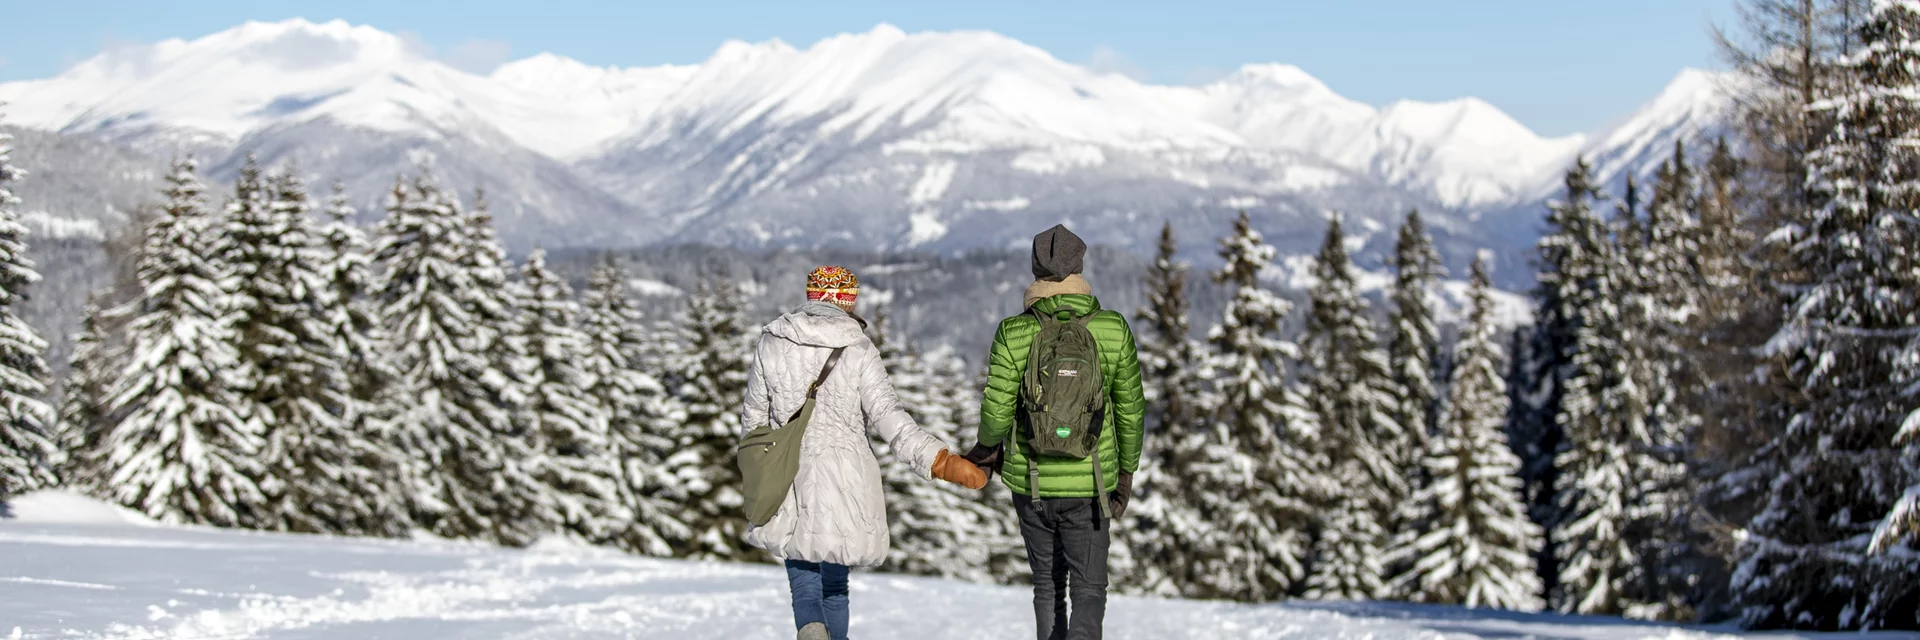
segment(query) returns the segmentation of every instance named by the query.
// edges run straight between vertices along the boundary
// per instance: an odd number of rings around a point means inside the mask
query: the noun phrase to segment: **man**
[[[1086,244],[1066,228],[1058,225],[1034,237],[1032,270],[1036,281],[1025,291],[1026,312],[1001,321],[989,352],[989,376],[983,399],[977,446],[966,457],[984,467],[996,467],[1012,494],[1033,575],[1035,613],[1039,640],[1096,640],[1101,637],[1106,599],[1110,523],[1121,516],[1130,498],[1132,473],[1137,470],[1142,444],[1143,390],[1133,335],[1123,314],[1101,309],[1082,273]],[[1037,340],[1045,340],[1043,357],[1076,352],[1076,337],[1090,334],[1097,350],[1098,370],[1074,371],[1071,358],[1038,369],[1064,376],[1041,381],[1027,374]],[[1101,381],[1089,411],[1075,406],[1066,415],[1035,398],[1046,388],[1066,388],[1097,374]],[[1060,451],[1059,443],[1078,434],[1060,415],[1077,416],[1086,422],[1085,457],[1034,454],[1036,442],[1046,451]],[[1032,427],[1038,413],[1048,420],[1037,441]],[[1072,619],[1067,613],[1071,593]]]

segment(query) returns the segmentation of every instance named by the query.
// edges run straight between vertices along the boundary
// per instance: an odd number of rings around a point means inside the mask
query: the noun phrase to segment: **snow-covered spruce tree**
[[[1148,409],[1145,427],[1149,433],[1144,461],[1134,479],[1134,497],[1122,526],[1117,528],[1133,564],[1117,583],[1134,592],[1166,596],[1180,596],[1181,586],[1170,573],[1191,563],[1194,549],[1183,537],[1200,517],[1183,481],[1203,456],[1193,449],[1205,446],[1207,433],[1206,374],[1201,368],[1205,345],[1192,337],[1189,327],[1189,306],[1186,287],[1189,266],[1176,260],[1176,241],[1170,222],[1162,228],[1157,256],[1146,277],[1147,305],[1134,314],[1142,330],[1139,348]]]
[[[671,556],[674,543],[687,539],[687,526],[675,517],[676,505],[664,490],[673,485],[662,462],[674,451],[672,416],[666,410],[663,385],[641,366],[647,343],[644,318],[628,292],[624,273],[610,256],[590,273],[580,325],[588,350],[580,367],[591,381],[586,391],[607,412],[609,448],[617,471],[617,499],[622,509],[631,516],[603,533],[605,542],[634,553],[656,556]]]
[[[609,439],[608,410],[589,390],[594,381],[583,366],[592,355],[589,342],[576,326],[580,311],[566,282],[546,266],[545,251],[535,248],[521,268],[520,335],[530,356],[522,362],[520,374],[530,390],[527,411],[536,456],[530,462],[530,471],[546,488],[539,505],[542,520],[555,523],[586,541],[600,541],[634,517],[624,508],[617,491],[617,463]]]
[[[1381,553],[1386,543],[1385,525],[1405,498],[1408,480],[1388,455],[1396,446],[1410,438],[1392,418],[1400,402],[1385,353],[1379,346],[1366,303],[1358,293],[1339,215],[1330,218],[1327,233],[1314,267],[1316,282],[1311,292],[1312,309],[1303,346],[1310,406],[1319,419],[1326,474],[1337,484],[1337,492],[1321,504],[1322,516],[1306,596],[1317,599],[1364,600],[1382,596],[1385,576]]]
[[[310,214],[311,201],[295,168],[264,176],[250,156],[242,168],[224,223],[224,261],[230,270],[227,300],[233,311],[233,324],[240,369],[252,378],[247,391],[266,436],[261,485],[273,501],[273,513],[259,526],[308,533],[361,533],[358,525],[368,520],[368,506],[380,504],[389,479],[361,466],[365,454],[380,447],[354,431],[341,412],[348,403],[348,385],[327,319],[321,312],[327,304],[326,258]]]
[[[24,176],[24,172],[9,164],[11,135],[0,131],[0,503],[8,497],[57,482],[55,471],[61,452],[54,447],[55,412],[40,399],[46,394],[45,382],[49,372],[43,357],[48,343],[20,318],[16,306],[25,299],[26,289],[41,279],[27,255],[26,232],[13,207],[19,203],[8,185]]]
[[[1646,299],[1646,227],[1635,211],[1637,191],[1629,189],[1612,228],[1618,244],[1603,239],[1590,262],[1577,271],[1583,283],[1573,354],[1557,420],[1565,441],[1555,462],[1561,481],[1558,487],[1560,518],[1554,531],[1561,566],[1555,605],[1563,611],[1586,614],[1645,614],[1650,579],[1642,556],[1657,507],[1651,503],[1650,477],[1655,474],[1649,391],[1643,384],[1649,380],[1648,313],[1635,311]]]
[[[664,462],[682,497],[680,518],[690,527],[690,538],[676,549],[676,556],[720,560],[743,559],[752,554],[739,542],[746,525],[739,488],[740,480],[733,453],[741,431],[737,407],[746,385],[747,359],[751,357],[748,328],[744,314],[744,301],[736,285],[722,279],[699,284],[675,322],[665,358],[668,389],[685,415],[675,434],[675,452]]]
[[[1417,208],[1409,212],[1399,231],[1394,258],[1395,280],[1391,295],[1393,306],[1388,322],[1390,327],[1388,358],[1400,400],[1392,416],[1408,437],[1389,443],[1387,457],[1408,483],[1409,491],[1425,480],[1424,456],[1428,437],[1438,432],[1441,404],[1438,369],[1442,354],[1439,331],[1434,315],[1432,292],[1445,269]],[[1410,534],[1420,529],[1413,503],[1395,497],[1402,508],[1395,509],[1386,525],[1391,537]],[[1401,573],[1409,568],[1403,564],[1388,566],[1389,576]]]
[[[1457,365],[1450,389],[1443,429],[1428,445],[1425,463],[1429,480],[1412,498],[1423,529],[1403,538],[1391,555],[1394,560],[1410,563],[1410,570],[1395,578],[1394,593],[1411,601],[1511,609],[1534,609],[1540,607],[1539,582],[1533,564],[1542,531],[1529,519],[1522,501],[1518,459],[1507,444],[1504,430],[1508,404],[1501,366],[1502,352],[1491,314],[1490,283],[1484,254],[1473,264],[1469,316],[1455,350]]]
[[[107,473],[102,488],[113,500],[163,522],[252,528],[273,522],[269,497],[258,485],[265,435],[248,395],[233,337],[231,307],[225,300],[230,275],[207,235],[218,233],[214,216],[207,211],[192,159],[175,161],[167,180],[164,208],[147,229],[138,271],[146,295],[130,304],[130,363],[116,380],[110,411],[120,418],[103,440]]]
[[[59,427],[56,432],[57,445],[64,451],[57,474],[66,487],[91,494],[101,493],[104,489],[105,449],[102,445],[107,430],[112,424],[112,417],[107,410],[118,369],[123,365],[124,351],[109,341],[102,329],[102,313],[97,294],[90,294],[80,318],[80,329],[73,335],[67,375],[62,385],[62,403],[59,410]]]
[[[1277,336],[1291,305],[1260,283],[1259,274],[1269,266],[1275,252],[1242,212],[1231,234],[1221,240],[1220,254],[1225,263],[1212,277],[1235,291],[1221,322],[1209,331],[1206,370],[1213,373],[1211,387],[1217,398],[1203,404],[1214,409],[1206,432],[1166,445],[1195,456],[1182,480],[1197,520],[1173,525],[1192,562],[1167,568],[1183,596],[1202,598],[1226,598],[1257,601],[1279,599],[1296,590],[1306,570],[1307,538],[1314,506],[1332,492],[1314,448],[1320,429],[1316,418],[1285,374],[1288,362],[1299,357],[1298,346]]]
[[[1629,264],[1637,267],[1625,319],[1630,343],[1632,387],[1645,397],[1647,439],[1640,444],[1634,471],[1641,492],[1636,505],[1643,515],[1638,537],[1641,584],[1635,587],[1642,603],[1625,612],[1631,617],[1673,619],[1691,617],[1685,601],[1695,567],[1686,543],[1685,512],[1692,499],[1685,466],[1688,437],[1697,430],[1696,398],[1688,394],[1707,385],[1693,361],[1690,329],[1700,311],[1704,285],[1698,259],[1702,255],[1701,230],[1696,217],[1696,181],[1683,144],[1676,143],[1672,157],[1658,169],[1647,208],[1644,242],[1639,256],[1627,255]]]
[[[514,405],[503,402],[509,372],[496,370],[486,350],[509,327],[491,323],[508,316],[499,308],[502,291],[481,291],[485,284],[504,281],[497,265],[474,264],[467,219],[460,214],[458,203],[425,175],[395,189],[373,253],[385,268],[375,293],[398,380],[399,409],[394,414],[394,436],[405,454],[408,506],[417,525],[442,537],[484,539],[504,544],[526,544],[548,529],[548,523],[537,521],[534,503],[542,488],[527,468],[533,450],[515,422]]]
[[[523,310],[518,307],[522,283],[509,280],[513,267],[494,226],[485,190],[475,189],[472,213],[464,219],[461,231],[463,253],[459,262],[472,276],[476,288],[465,306],[474,316],[477,342],[491,369],[501,374],[490,391],[495,401],[513,417],[517,425],[516,433],[529,433],[530,417],[526,414],[530,388],[520,365],[529,355],[525,337],[514,330],[521,325]]]
[[[1598,263],[1612,251],[1607,227],[1592,208],[1603,198],[1594,181],[1591,166],[1582,158],[1566,173],[1564,198],[1550,203],[1546,230],[1536,247],[1539,254],[1533,332],[1530,340],[1527,377],[1533,388],[1517,395],[1527,400],[1527,411],[1517,411],[1508,432],[1522,463],[1521,478],[1525,484],[1530,516],[1547,534],[1537,562],[1546,594],[1556,591],[1560,574],[1556,530],[1562,518],[1558,492],[1562,475],[1556,460],[1566,438],[1559,420],[1564,408],[1567,382],[1576,371],[1574,365],[1585,308],[1594,302],[1592,286]]]
[[[1920,206],[1919,124],[1920,3],[1882,1],[1860,30],[1861,47],[1840,62],[1846,81],[1821,94],[1810,117],[1833,124],[1805,159],[1812,206],[1787,217],[1765,240],[1782,252],[1783,268],[1771,274],[1790,293],[1785,322],[1768,346],[1774,371],[1798,392],[1780,399],[1772,444],[1759,450],[1742,472],[1763,478],[1760,509],[1739,532],[1734,588],[1748,626],[1818,629],[1877,628],[1920,629],[1920,554],[1908,542],[1879,555],[1867,553],[1873,532],[1920,474],[1894,443],[1919,402],[1910,391],[1920,374],[1909,350],[1920,315],[1920,277],[1913,214]]]
[[[1394,307],[1390,317],[1391,333],[1388,353],[1395,380],[1401,391],[1401,401],[1394,414],[1395,420],[1411,437],[1390,453],[1394,463],[1404,470],[1416,472],[1424,455],[1425,436],[1438,432],[1440,399],[1435,372],[1440,336],[1434,314],[1432,294],[1437,282],[1444,274],[1442,262],[1418,210],[1412,210],[1404,221],[1397,240],[1394,260],[1395,282],[1391,297]]]
[[[334,182],[325,211],[327,222],[318,230],[323,288],[319,311],[330,349],[339,364],[345,387],[334,410],[344,430],[341,454],[354,469],[342,477],[342,486],[358,486],[357,510],[337,513],[332,520],[345,531],[363,535],[397,537],[406,535],[411,525],[402,484],[405,480],[403,452],[395,448],[390,422],[402,399],[399,379],[385,348],[389,341],[372,298],[375,282],[367,236],[353,221],[355,212],[348,202],[342,182]]]

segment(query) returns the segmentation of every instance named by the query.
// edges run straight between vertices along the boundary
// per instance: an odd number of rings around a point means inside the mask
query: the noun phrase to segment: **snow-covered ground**
[[[16,499],[0,519],[0,638],[93,638],[225,640],[245,638],[303,639],[582,638],[779,639],[793,637],[782,572],[775,567],[643,559],[560,543],[515,550],[437,541],[400,542],[156,527],[129,513],[66,494],[42,493]],[[1118,640],[1184,638],[1545,638],[1557,640],[1684,639],[1725,637],[1721,632],[1601,619],[1479,612],[1451,608],[1382,604],[1292,604],[1253,606],[1119,597],[1110,604],[1107,637]],[[1002,639],[1032,637],[1027,590],[860,572],[853,582],[853,637],[868,639]]]

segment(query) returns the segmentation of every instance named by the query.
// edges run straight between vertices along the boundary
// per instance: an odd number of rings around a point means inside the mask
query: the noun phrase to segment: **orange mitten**
[[[987,474],[975,465],[962,457],[953,455],[948,450],[944,449],[938,453],[932,467],[932,477],[949,482],[974,490],[983,489],[987,482]]]

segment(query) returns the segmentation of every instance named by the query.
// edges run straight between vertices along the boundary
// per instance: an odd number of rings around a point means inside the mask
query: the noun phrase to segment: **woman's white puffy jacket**
[[[832,348],[846,348],[834,371],[816,393],[816,407],[801,445],[801,460],[795,483],[776,515],[764,526],[748,528],[745,541],[780,558],[868,567],[882,564],[889,551],[889,539],[881,476],[867,433],[869,427],[891,446],[897,457],[926,478],[937,455],[946,445],[917,426],[898,401],[876,349],[855,319],[831,303],[810,302],[768,324],[758,339],[750,368],[741,423],[744,431],[772,422],[777,427],[802,407],[807,388],[819,374]]]

